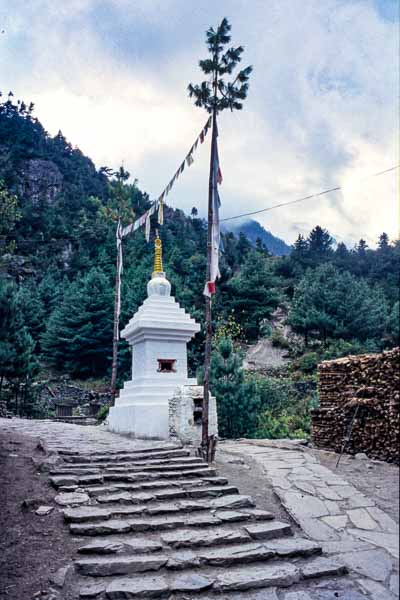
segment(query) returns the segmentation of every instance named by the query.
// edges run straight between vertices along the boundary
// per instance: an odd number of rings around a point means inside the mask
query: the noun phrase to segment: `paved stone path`
[[[85,427],[60,423],[0,419],[0,428],[41,437],[46,448],[54,452],[47,461],[49,473],[44,474],[55,488],[55,505],[62,511],[71,535],[80,542],[74,566],[57,574],[60,581],[76,590],[76,597],[118,600],[128,598],[167,598],[171,600],[316,600],[360,600],[367,598],[386,600],[395,597],[387,590],[394,587],[393,557],[364,541],[353,538],[345,541],[359,546],[345,546],[339,529],[332,528],[322,517],[337,516],[331,505],[332,513],[326,511],[327,502],[343,502],[345,491],[338,500],[324,498],[318,506],[313,501],[321,500],[309,491],[306,503],[286,494],[304,493],[296,485],[304,480],[306,473],[295,469],[306,469],[316,487],[321,475],[315,462],[313,469],[298,464],[287,466],[298,454],[305,461],[299,450],[291,456],[275,450],[268,457],[276,459],[272,469],[275,489],[283,491],[282,500],[299,523],[303,517],[317,525],[321,523],[339,537],[320,540],[310,539],[310,527],[304,535],[294,536],[290,524],[277,521],[270,512],[256,508],[251,497],[242,494],[214,469],[177,444],[134,441],[106,432],[102,427]],[[224,444],[225,451],[252,454],[257,460],[265,458],[265,450],[250,445]],[[346,482],[325,483],[322,487],[347,488]],[[281,483],[284,479],[290,482],[291,475],[296,475],[289,487]],[[348,506],[348,510],[357,510],[357,506]],[[360,522],[354,523],[354,528],[360,529]],[[362,570],[369,570],[369,579]],[[299,509],[299,504],[309,508]]]
[[[268,481],[286,509],[308,538],[321,544],[324,554],[341,559],[356,576],[361,589],[370,593],[371,598],[379,600],[389,600],[398,597],[399,589],[398,564],[399,554],[399,528],[396,522],[387,514],[376,506],[374,502],[337,474],[318,463],[316,457],[304,447],[296,444],[269,443],[242,441],[232,443],[228,442],[220,444],[220,452],[249,457],[261,465]]]

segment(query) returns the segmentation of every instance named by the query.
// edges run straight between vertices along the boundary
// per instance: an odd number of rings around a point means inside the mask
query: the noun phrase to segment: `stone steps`
[[[198,466],[198,468],[191,468],[176,470],[161,469],[154,471],[128,471],[124,474],[105,474],[103,478],[106,481],[138,481],[146,479],[148,480],[160,478],[169,478],[176,479],[182,477],[211,477],[216,475],[216,471],[215,468]]]
[[[220,486],[224,486],[228,484],[228,479],[221,477],[211,477],[207,478],[174,480],[169,479],[165,480],[154,480],[149,482],[145,481],[134,484],[130,483],[116,483],[112,485],[89,486],[91,485],[84,486],[85,491],[93,498],[106,493],[115,493],[121,491],[128,491],[132,492],[139,491],[152,491],[157,489],[172,488],[180,488],[184,490],[190,489],[194,487]]]
[[[271,539],[282,536],[293,535],[290,525],[273,520],[254,521],[252,516],[241,513],[237,513],[236,517],[229,515],[228,525],[224,519],[225,515],[220,513],[215,515],[197,515],[180,513],[174,516],[114,519],[91,522],[70,523],[70,532],[74,535],[86,536],[109,535],[132,533],[160,533],[163,543],[178,548],[186,548],[191,546],[241,542],[253,539]],[[240,523],[240,526],[231,526],[236,522]]]
[[[258,543],[253,542],[215,548],[200,548],[189,551],[177,551],[140,554],[128,554],[112,556],[101,556],[79,559],[75,563],[78,574],[95,577],[105,577],[119,575],[126,575],[164,569],[171,570],[196,569],[204,566],[219,567],[229,567],[242,564],[263,562],[287,556],[296,557],[302,557],[321,554],[322,550],[319,545],[308,540],[298,540],[294,543],[286,542],[282,545],[282,539],[276,542]]]
[[[81,454],[63,455],[63,459],[66,463],[77,464],[89,464],[95,462],[99,463],[110,462],[125,462],[134,461],[155,459],[185,457],[190,456],[190,451],[181,448],[180,449],[144,451],[138,452],[132,452],[109,454],[98,454],[94,453],[83,455]]]
[[[118,577],[114,579],[94,577],[88,580],[92,585],[81,591],[81,598],[90,598],[89,587],[96,591],[96,596],[110,600],[157,598],[169,598],[172,593],[174,598],[184,599],[200,598],[207,600],[215,599],[228,600],[238,599],[243,600],[267,600],[278,597],[273,592],[306,582],[311,578],[322,577],[326,575],[335,576],[345,574],[345,567],[331,560],[318,557],[307,561],[300,558],[291,562],[280,560],[270,560],[252,565],[221,567],[215,567],[204,565],[201,571],[194,569],[179,571],[163,569],[155,574],[140,573],[135,577]],[[267,590],[263,593],[253,595],[250,591]],[[273,588],[271,597],[266,591]],[[299,593],[298,598],[307,597]]]
[[[97,495],[97,502],[102,503],[113,503],[117,502],[121,503],[138,504],[142,502],[163,501],[167,501],[179,499],[188,499],[214,497],[219,497],[223,495],[227,495],[238,494],[238,489],[234,486],[225,485],[221,486],[213,486],[188,489],[170,488],[166,488],[159,490],[154,490],[150,489],[135,494],[128,491],[122,491],[120,490],[116,493]]]
[[[182,447],[132,452],[106,452],[62,455],[66,462],[51,471],[50,482],[61,492],[74,490],[74,494],[58,494],[65,497],[64,505],[71,505],[62,512],[72,534],[83,539],[74,565],[81,598],[95,597],[99,600],[130,598],[168,598],[173,594],[173,599],[226,600],[246,600],[242,593],[270,588],[280,589],[303,582],[308,578],[342,574],[345,568],[320,556],[322,551],[319,545],[306,539],[293,537],[291,526],[275,519],[268,511],[258,510],[250,497],[242,495],[213,469]],[[82,505],[78,506],[75,496],[82,495]]]
[[[51,484],[56,488],[63,486],[68,486],[71,490],[73,486],[82,486],[86,484],[103,484],[106,482],[131,482],[150,481],[160,479],[178,479],[181,477],[212,477],[216,476],[216,470],[213,468],[205,467],[201,465],[195,468],[191,465],[186,465],[179,471],[163,468],[144,470],[129,470],[125,472],[117,473],[105,473],[100,470],[98,474],[76,475],[63,475],[50,477]]]
[[[91,450],[90,453],[85,451],[79,452],[75,450],[70,450],[66,448],[58,448],[57,450],[59,454],[66,457],[70,457],[103,456],[110,456],[132,454],[147,454],[157,452],[167,452],[183,450],[187,452],[180,443],[169,443],[165,444],[161,444],[151,447],[142,447],[123,450],[122,449],[116,450],[101,450],[95,451]]]
[[[154,459],[137,461],[123,461],[103,462],[105,463],[98,462],[84,463],[86,464],[67,463],[50,471],[51,474],[59,475],[60,474],[71,474],[78,473],[99,472],[101,469],[105,471],[113,471],[124,470],[138,467],[142,469],[158,465],[162,466],[165,465],[183,464],[194,465],[204,464],[200,458],[189,456],[181,456],[179,457]]]
[[[131,504],[111,503],[92,506],[83,506],[64,509],[64,519],[68,522],[90,522],[122,517],[131,515],[132,516],[144,515],[155,516],[164,514],[167,515],[180,515],[186,513],[208,511],[210,510],[210,503],[206,500],[201,499],[196,501],[185,500],[172,503],[170,502],[150,502],[147,504]],[[247,497],[242,497],[238,495],[233,495],[234,503],[237,508],[243,508],[248,506]],[[220,506],[220,510],[232,510],[232,499],[227,501],[224,505]],[[273,519],[273,515],[265,511],[257,511],[264,519]],[[239,506],[238,503],[240,497],[245,499]],[[227,491],[237,489],[227,486]],[[234,511],[231,516],[234,518]]]

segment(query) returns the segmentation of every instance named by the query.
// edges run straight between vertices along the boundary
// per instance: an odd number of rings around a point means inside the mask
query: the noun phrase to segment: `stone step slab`
[[[245,591],[251,589],[274,587],[286,588],[300,581],[301,579],[301,572],[295,565],[288,563],[283,563],[279,562],[274,564],[257,567],[232,568],[217,576],[213,585],[213,589],[219,592],[228,592]]]
[[[145,470],[147,467],[151,467],[177,464],[198,465],[205,465],[204,461],[200,458],[188,456],[189,457],[184,457],[135,461],[125,462],[127,461],[104,463],[98,462],[94,462],[87,465],[73,464],[65,464],[56,468],[51,471],[52,474],[71,474],[93,472],[99,472],[100,469],[107,472],[119,472],[123,470],[138,468]]]
[[[65,456],[70,457],[95,456],[111,456],[131,454],[146,454],[156,452],[165,452],[178,451],[182,450],[189,453],[187,450],[184,450],[182,444],[171,443],[149,447],[134,448],[125,450],[122,449],[116,450],[111,449],[86,452],[84,451],[80,452],[75,450],[71,450],[64,448],[59,449],[59,453]]]
[[[123,503],[137,504],[154,501],[167,501],[188,498],[217,498],[223,496],[238,494],[238,489],[234,486],[226,486],[218,486],[203,488],[196,488],[187,490],[171,489],[168,488],[161,491],[156,490],[151,493],[141,492],[134,494],[127,491],[121,491],[111,494],[98,495],[96,499],[100,504]],[[203,508],[209,508],[208,503]]]
[[[193,546],[207,546],[221,544],[227,544],[243,542],[249,542],[255,539],[260,539],[260,531],[257,531],[257,537],[251,534],[251,530],[246,526],[231,529],[219,527],[212,529],[205,529],[197,533],[191,529],[186,529],[175,531],[160,535],[163,543],[174,548],[189,548]],[[264,539],[271,539],[285,536],[292,535],[292,531],[289,525],[276,521],[267,521],[263,526],[263,531]]]
[[[213,593],[212,597],[224,599],[238,597],[236,593],[244,592],[261,589],[266,590],[258,597],[267,600],[277,597],[275,593],[268,595],[268,587],[273,591],[287,588],[304,580],[304,577],[301,566],[280,561],[273,562],[260,566],[231,567],[224,570],[206,569],[201,574],[191,571],[174,575],[145,575],[138,577],[120,577],[110,582],[106,588],[106,598],[110,600],[149,598],[162,598],[172,594],[197,594],[208,590]]]
[[[106,477],[109,474],[116,474],[130,472],[130,473],[143,472],[154,472],[181,471],[206,468],[207,465],[202,461],[192,462],[187,462],[189,463],[179,461],[171,463],[168,462],[164,463],[157,463],[148,465],[147,463],[143,464],[137,464],[137,466],[118,467],[107,469],[103,469],[102,472]]]
[[[103,577],[139,573],[157,570],[163,568],[175,570],[179,569],[198,568],[203,566],[222,567],[226,568],[237,565],[258,562],[264,562],[281,556],[274,547],[266,544],[254,543],[244,543],[244,544],[194,551],[184,551],[160,554],[149,557],[148,553],[142,554],[111,556],[97,556],[93,558],[79,559],[75,562],[76,570],[82,575],[96,577]],[[330,574],[334,571],[336,575],[341,573],[342,566],[321,558],[321,562],[313,561],[310,566],[305,567],[307,573],[317,573],[318,569],[326,571]],[[305,541],[292,545],[291,556],[301,557],[306,555],[309,550],[309,544]],[[321,551],[320,547],[313,547],[314,552],[317,550]],[[315,568],[311,567],[315,563]]]
[[[145,490],[152,491],[156,489],[170,488],[172,487],[186,489],[194,487],[218,486],[227,485],[228,481],[225,477],[208,477],[188,479],[175,479],[145,481],[136,483],[119,483],[117,482],[113,484],[96,486],[84,486],[85,492],[89,494],[91,497],[95,497],[99,495],[118,492],[122,490],[132,492]]]
[[[186,527],[199,527],[220,525],[222,522],[217,516],[208,514],[192,516],[183,514],[185,515],[168,516],[160,517],[129,519],[111,519],[93,523],[88,522],[82,523],[70,523],[70,531],[72,535],[89,536],[108,535],[135,532],[141,533],[146,532],[157,532]]]
[[[317,578],[327,576],[339,576],[344,575],[348,573],[348,569],[344,564],[332,559],[323,557],[320,557],[308,562],[301,567],[302,576],[305,579]]]
[[[120,462],[144,460],[185,457],[190,456],[190,451],[182,449],[178,449],[176,450],[157,451],[147,452],[132,452],[112,454],[99,454],[81,455],[82,454],[62,456],[65,463],[85,465],[84,464],[112,462]]]
[[[192,468],[185,470],[174,470],[172,471],[168,470],[146,471],[129,471],[125,473],[117,474],[104,474],[104,481],[120,481],[133,482],[145,480],[150,481],[153,479],[167,478],[176,479],[183,477],[211,477],[216,476],[216,469],[208,467],[201,467],[197,468]]]
[[[136,515],[138,516],[145,515],[154,516],[158,515],[179,514],[210,510],[210,506],[209,502],[203,500],[195,501],[184,501],[186,500],[173,503],[166,502],[157,504],[137,505],[129,503],[123,504],[118,503],[86,506],[78,508],[70,508],[63,511],[65,522],[76,523],[99,521],[116,518],[123,518]],[[255,515],[250,511],[242,512],[227,510],[220,510],[217,514],[223,522],[236,522],[242,520],[246,520],[250,518],[267,520],[271,520],[275,517],[266,511],[255,512]],[[242,510],[246,508],[247,503],[245,499],[241,505]],[[255,525],[255,531],[258,525]],[[226,506],[230,506],[229,502]]]
[[[98,537],[92,541],[78,548],[78,553],[88,555],[97,554],[104,555],[120,553],[122,552],[126,554],[140,554],[161,551],[163,547],[162,541],[145,538],[141,538],[137,536],[124,536],[104,537]]]

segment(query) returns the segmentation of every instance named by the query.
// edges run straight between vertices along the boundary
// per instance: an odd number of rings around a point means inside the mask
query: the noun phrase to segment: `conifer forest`
[[[80,384],[107,389],[111,376],[116,249],[116,214],[125,224],[141,215],[150,205],[149,197],[136,181],[140,174],[95,167],[94,163],[60,133],[51,138],[35,116],[35,107],[8,95],[0,103],[0,400],[11,413],[32,418],[52,416],[37,394],[41,384],[52,377],[63,377]],[[288,253],[274,254],[279,243],[268,246],[262,238],[224,228],[220,266],[221,274],[213,304],[213,342],[211,366],[211,388],[218,402],[221,437],[306,437],[309,432],[309,410],[319,405],[316,390],[316,366],[321,360],[388,349],[399,344],[399,279],[400,242],[391,240],[383,231],[373,249],[362,239],[352,248],[336,241],[322,223],[314,223],[306,237],[300,235]],[[194,205],[190,215],[165,205],[164,224],[159,230],[163,245],[164,268],[172,285],[172,294],[197,321],[204,325],[204,296],[207,225]],[[121,296],[121,329],[146,298],[146,285],[152,271],[152,245],[147,243],[142,229],[123,239],[124,262]],[[261,341],[280,352],[281,364],[250,369],[243,361],[249,349]],[[189,369],[201,382],[204,346],[204,326],[189,346]],[[125,341],[119,342],[118,386],[129,377],[130,353]]]

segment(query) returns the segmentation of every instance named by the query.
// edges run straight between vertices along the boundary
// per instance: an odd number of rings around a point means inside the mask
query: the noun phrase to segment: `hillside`
[[[262,243],[271,255],[278,256],[285,256],[290,254],[291,247],[285,242],[268,231],[259,223],[252,219],[244,219],[246,220],[235,221],[231,221],[222,224],[222,231],[231,231],[237,236],[242,232],[252,244],[254,246],[258,243]]]
[[[0,104],[0,403],[17,413],[36,416],[48,413],[37,401],[37,381],[50,377],[65,376],[108,384],[110,372],[116,249],[115,232],[118,216],[125,225],[145,211],[149,204],[148,195],[137,186],[123,171],[115,173],[105,167],[99,169],[60,134],[50,137],[35,117],[33,107],[9,100]],[[370,250],[362,239],[353,250],[340,243],[335,247],[328,231],[317,224],[306,238],[299,237],[288,255],[288,246],[252,220],[231,231],[224,231],[219,280],[213,306],[215,341],[213,353],[213,387],[221,408],[221,430],[224,435],[265,435],[272,422],[279,422],[275,434],[303,433],[308,426],[308,408],[315,389],[315,366],[322,359],[392,347],[398,340],[398,274],[400,243],[390,243],[385,233],[380,236],[377,250]],[[164,265],[177,300],[203,325],[206,254],[206,225],[203,220],[166,207],[164,224],[160,229],[164,252]],[[122,286],[121,327],[125,324],[143,301],[152,268],[152,245],[145,242],[142,229],[124,239],[124,268]],[[265,338],[260,356],[285,355],[282,367],[255,369],[254,373],[243,372],[241,352]],[[204,335],[203,328],[189,347],[190,374],[202,374]],[[120,343],[119,384],[129,376],[130,354],[125,342]],[[277,308],[285,313],[286,324],[276,328],[274,320]],[[224,403],[234,411],[234,417],[224,418]],[[302,414],[299,421],[290,415]],[[306,408],[299,410],[300,400]]]

